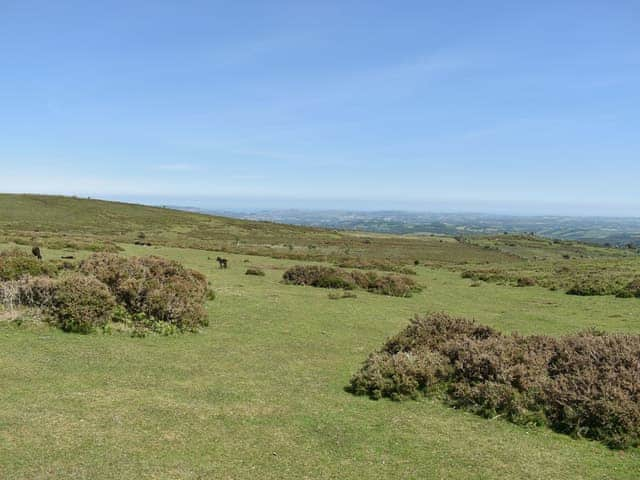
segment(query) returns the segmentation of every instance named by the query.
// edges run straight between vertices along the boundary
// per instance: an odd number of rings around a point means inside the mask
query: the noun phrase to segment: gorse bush
[[[517,279],[516,285],[519,287],[527,287],[534,286],[538,283],[537,282],[534,278],[528,277],[521,277]]]
[[[606,279],[595,277],[588,277],[580,279],[571,287],[566,292],[571,295],[589,296],[617,295],[620,291],[620,287],[615,283],[611,282]]]
[[[352,290],[356,288],[361,288],[373,293],[392,296],[407,297],[421,289],[413,279],[399,275],[389,275],[381,276],[372,271],[364,272],[356,270],[350,271],[331,267],[312,265],[299,265],[291,268],[284,273],[283,280],[286,284],[303,285],[324,288],[331,288],[347,290]]]
[[[116,254],[93,254],[81,263],[80,270],[85,274],[94,276],[108,286],[118,302],[124,306],[129,313],[134,314],[141,313],[154,320],[172,324],[181,330],[192,330],[207,324],[207,317],[204,305],[208,297],[208,290],[206,278],[198,272],[186,268],[176,262],[157,257],[121,257]]]
[[[621,298],[640,298],[640,278],[636,278],[630,282],[623,288],[618,291],[616,295]]]
[[[42,261],[38,259],[30,253],[21,250],[17,249],[8,250],[0,252],[0,280],[4,281],[11,280],[16,280],[26,276],[48,275],[51,276],[57,272],[57,267],[49,262]]]
[[[544,398],[546,415],[556,430],[574,435],[603,440],[613,447],[623,448],[640,445],[640,337],[636,335],[611,335],[594,332],[564,338],[557,346],[549,362],[548,371],[550,381],[545,384]]]
[[[606,334],[591,332],[562,337],[504,335],[492,329],[467,320],[438,313],[423,317],[416,317],[407,328],[389,340],[381,350],[370,355],[361,370],[352,377],[349,388],[352,393],[376,398],[387,397],[394,399],[410,398],[435,392],[445,392],[448,402],[487,417],[501,416],[518,424],[546,424],[555,430],[575,436],[597,439],[616,449],[640,445],[640,336]]]
[[[301,285],[324,288],[348,289],[353,289],[357,286],[349,272],[336,268],[313,265],[298,265],[287,270],[283,275],[284,282],[288,284]]]
[[[77,273],[63,276],[56,284],[53,297],[52,314],[52,320],[57,326],[66,331],[81,333],[89,333],[97,327],[104,326],[110,319],[116,303],[114,297],[105,284],[94,277]]]
[[[265,272],[261,268],[255,267],[251,267],[247,269],[245,273],[246,275],[261,276],[265,276]]]
[[[193,330],[208,323],[204,303],[214,298],[204,276],[175,262],[156,257],[127,258],[108,253],[95,254],[81,263],[78,271],[56,279],[43,276],[30,276],[29,272],[42,273],[40,268],[28,268],[33,262],[38,266],[44,263],[23,253],[13,251],[2,255],[2,261],[9,259],[12,263],[5,262],[4,266],[9,265],[11,272],[21,271],[21,275],[9,275],[19,279],[0,281],[0,303],[9,308],[20,306],[37,307],[49,312],[54,324],[65,330],[87,333],[111,320],[124,322],[122,311],[127,312],[127,323],[152,331],[164,333],[176,330]],[[121,307],[113,312],[113,307],[117,304]]]

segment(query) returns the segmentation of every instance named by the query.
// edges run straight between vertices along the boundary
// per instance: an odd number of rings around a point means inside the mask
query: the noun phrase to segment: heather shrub
[[[571,287],[567,290],[567,294],[582,296],[591,296],[614,295],[618,294],[620,290],[619,286],[602,278],[596,277],[586,277],[581,279],[580,279]]]
[[[16,280],[28,275],[30,276],[45,275],[55,275],[57,269],[55,265],[38,259],[30,253],[17,249],[13,249],[0,252],[0,280],[4,281],[11,280]]]
[[[65,331],[81,333],[89,333],[97,327],[104,326],[110,318],[115,304],[115,299],[105,284],[94,277],[76,273],[65,276],[56,282],[52,308],[52,322]]]
[[[367,290],[378,294],[401,297],[410,297],[415,292],[421,290],[413,279],[407,277],[396,275],[387,275],[376,279],[367,289]]]
[[[135,257],[127,258],[112,254],[94,254],[81,264],[80,269],[85,274],[93,275],[108,286],[118,302],[122,304],[130,314],[142,313],[155,321],[167,322],[174,325],[181,330],[192,330],[207,324],[207,317],[204,306],[209,294],[205,277],[198,272],[186,268],[177,262],[157,257]]]
[[[17,280],[9,281],[0,283],[0,303],[10,308],[17,306],[47,308],[52,306],[55,292],[56,284],[55,280],[49,277],[42,276],[38,277],[31,277],[27,276]]]
[[[361,370],[352,377],[350,391],[357,395],[367,395],[374,399],[385,397],[397,400],[407,397],[416,398],[420,392],[424,392],[449,376],[451,368],[446,358],[442,354],[426,350],[420,353],[408,352],[399,352],[393,355],[385,351],[374,353],[368,358]]]
[[[245,275],[261,276],[265,276],[265,272],[261,268],[255,267],[251,267],[246,270]]]
[[[590,332],[565,338],[558,346],[549,363],[548,371],[550,380],[545,389],[545,408],[550,422],[556,430],[577,436],[603,440],[612,447],[623,448],[640,445],[640,337],[636,335],[615,335]]]
[[[486,417],[500,416],[516,423],[546,424],[555,430],[575,436],[599,440],[612,447],[623,448],[640,445],[640,336],[607,334],[591,332],[561,337],[505,335],[467,320],[438,313],[422,317],[416,317],[409,326],[387,342],[380,351],[371,354],[362,367],[352,378],[348,390],[359,395],[367,395],[374,399],[386,397],[396,400],[443,391],[450,403]]]
[[[336,263],[338,267],[359,269],[366,270],[377,270],[397,273],[411,275],[417,275],[417,272],[408,266],[396,263],[389,260],[367,260],[359,258],[346,258]],[[415,266],[419,265],[419,261],[416,261]]]
[[[284,282],[288,284],[310,286],[324,288],[351,289],[355,288],[356,284],[348,272],[336,268],[313,265],[308,266],[304,265],[298,265],[287,270],[283,275]]]
[[[521,277],[517,279],[516,285],[519,287],[526,287],[535,286],[537,283],[535,279],[530,277]]]
[[[332,267],[299,265],[291,268],[284,273],[283,280],[287,284],[304,285],[325,288],[332,288],[350,290],[356,288],[364,289],[370,292],[385,295],[407,297],[420,289],[416,282],[411,278],[399,275],[389,275],[381,276],[373,271],[362,272],[358,270],[348,271]]]
[[[640,278],[636,278],[630,282],[623,288],[618,291],[617,296],[621,298],[640,298]]]

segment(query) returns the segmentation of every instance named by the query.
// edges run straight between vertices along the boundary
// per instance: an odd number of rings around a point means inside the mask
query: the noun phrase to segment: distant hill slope
[[[447,264],[512,262],[519,259],[516,255],[457,241],[448,237],[426,237],[418,238],[368,233],[354,233],[257,221],[241,220],[157,207],[72,197],[25,194],[0,194],[0,230],[4,241],[39,243],[59,242],[61,238],[78,242],[111,242],[132,243],[141,239],[148,243],[217,251],[228,251],[284,258],[331,261],[347,258],[359,258],[369,261],[391,260],[396,262],[411,263],[415,261]]]
[[[70,233],[111,234],[119,235],[131,230],[148,231],[187,228],[193,229],[221,227],[225,230],[232,228],[253,230],[259,226],[270,229],[303,232],[317,229],[279,225],[267,222],[248,221],[165,208],[126,203],[73,197],[23,194],[25,195],[0,194],[0,226],[14,230],[31,230],[36,226],[41,230]]]

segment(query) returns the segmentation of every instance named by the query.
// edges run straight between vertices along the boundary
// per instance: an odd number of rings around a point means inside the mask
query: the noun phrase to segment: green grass
[[[414,260],[449,264],[490,262],[499,264],[515,261],[518,257],[495,250],[488,250],[476,245],[460,243],[451,238],[411,237],[343,232],[276,224],[268,222],[254,222],[130,204],[56,196],[0,194],[0,241],[14,241],[25,245],[40,244],[47,247],[60,248],[66,246],[94,250],[109,242],[134,243],[143,232],[146,242],[159,245],[260,255],[272,257],[338,261],[342,259],[386,260],[412,265]]]
[[[600,297],[574,297],[536,287],[520,289],[484,283],[474,288],[456,272],[418,267],[417,279],[426,289],[410,298],[391,298],[358,291],[357,299],[328,300],[327,290],[284,285],[280,281],[283,270],[298,261],[229,254],[230,270],[218,270],[215,265],[216,252],[166,247],[145,248],[122,244],[126,254],[157,254],[176,259],[207,274],[217,295],[208,305],[212,324],[201,333],[164,337],[130,338],[124,335],[69,335],[39,324],[16,325],[0,321],[0,479],[74,478],[101,479],[140,478],[309,478],[638,479],[640,453],[636,448],[625,452],[612,451],[596,442],[572,439],[543,428],[528,429],[499,420],[488,420],[446,407],[436,399],[404,402],[373,401],[343,392],[349,379],[369,353],[402,328],[414,313],[438,310],[471,317],[505,331],[559,334],[594,327],[611,331],[640,332],[640,301]],[[244,276],[247,266],[263,267],[266,277]],[[44,249],[45,257],[59,256],[63,251]]]

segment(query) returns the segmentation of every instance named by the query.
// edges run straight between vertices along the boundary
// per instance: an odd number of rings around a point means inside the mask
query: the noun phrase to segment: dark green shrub
[[[519,277],[516,283],[518,287],[526,287],[535,286],[537,283],[535,279],[530,277]]]
[[[247,269],[245,273],[246,275],[261,276],[265,276],[265,272],[260,268],[256,267],[251,267]]]
[[[407,277],[396,275],[389,275],[387,276],[380,277],[371,284],[367,290],[378,294],[401,297],[410,297],[415,292],[421,290],[413,279]]]
[[[80,271],[94,276],[106,284],[119,302],[132,314],[142,313],[155,321],[168,322],[183,330],[193,330],[208,323],[204,305],[209,297],[206,279],[201,273],[187,269],[177,262],[157,257],[135,257],[127,258],[112,254],[94,254],[81,264]]]
[[[579,280],[573,286],[567,290],[567,294],[581,296],[592,296],[615,295],[620,292],[619,286],[602,278],[596,277],[587,277]]]
[[[400,352],[393,354],[383,351],[371,355],[367,360],[361,370],[353,376],[351,380],[350,391],[357,395],[367,395],[374,399],[388,397],[395,400],[399,400],[405,397],[415,398],[420,392],[424,392],[449,376],[451,368],[446,357],[435,352],[425,351],[418,354],[411,352]]]
[[[312,265],[308,266],[302,265],[298,265],[287,270],[283,275],[283,281],[288,284],[310,286],[323,288],[352,289],[357,285],[347,271],[329,267]]]
[[[115,305],[115,299],[105,284],[94,277],[77,273],[65,276],[56,282],[52,308],[53,322],[62,329],[69,332],[88,333],[99,327],[104,326],[110,318]]]
[[[621,298],[640,298],[640,278],[636,278],[626,285],[625,287],[618,291],[617,296]]]
[[[407,297],[420,289],[416,282],[408,277],[397,275],[389,275],[381,276],[373,271],[362,272],[358,270],[350,271],[330,267],[318,266],[305,266],[299,265],[291,268],[284,273],[283,278],[284,282],[289,284],[302,285],[325,288],[333,288],[349,290],[359,287],[373,293],[403,297]]]
[[[13,249],[0,252],[0,280],[16,280],[26,276],[31,276],[46,275],[53,276],[57,271],[56,265],[38,259],[30,253],[17,249]]]
[[[379,352],[371,354],[362,367],[352,378],[348,389],[356,394],[397,399],[446,390],[450,402],[486,417],[501,416],[515,423],[547,424],[556,431],[599,440],[612,447],[623,448],[640,445],[640,336],[606,334],[590,332],[558,338],[539,336],[502,335],[490,328],[444,314],[434,314],[424,317],[416,317],[407,328],[389,340]]]

